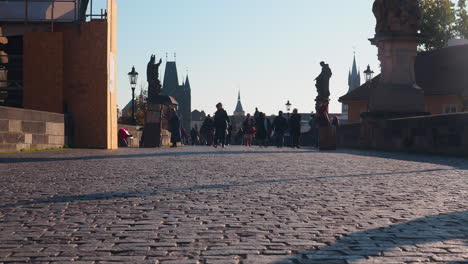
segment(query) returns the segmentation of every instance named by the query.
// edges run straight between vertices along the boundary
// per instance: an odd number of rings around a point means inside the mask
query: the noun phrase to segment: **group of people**
[[[233,126],[229,118],[227,113],[224,109],[222,103],[217,103],[214,116],[208,115],[202,124],[199,130],[197,126],[191,129],[189,137],[191,145],[205,145],[224,148],[227,145],[235,143],[247,146],[251,146],[255,144],[262,147],[273,145],[279,148],[288,145],[294,148],[300,148],[301,127],[302,117],[298,112],[298,109],[294,109],[291,115],[285,116],[283,112],[279,111],[278,115],[271,121],[266,114],[261,112],[256,108],[254,115],[247,114],[237,131],[233,131]],[[312,134],[313,146],[318,147],[318,131],[320,126],[338,125],[338,119],[335,115],[331,121],[328,115],[328,103],[324,103],[318,109],[317,113],[312,113],[309,124],[311,128],[310,133]],[[284,142],[287,138],[288,142]]]

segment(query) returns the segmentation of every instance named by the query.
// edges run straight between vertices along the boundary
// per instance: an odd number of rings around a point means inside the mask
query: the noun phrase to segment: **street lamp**
[[[370,65],[368,65],[366,70],[364,71],[366,82],[370,82],[372,80],[374,72],[371,70]]]
[[[292,104],[291,104],[289,100],[288,100],[286,104],[286,108],[288,116],[288,118],[289,118],[291,107]]]
[[[138,72],[135,71],[135,67],[133,65],[132,70],[132,71],[128,73],[129,78],[132,91],[132,121],[134,125],[136,125],[135,112],[135,89],[137,82],[138,76]]]

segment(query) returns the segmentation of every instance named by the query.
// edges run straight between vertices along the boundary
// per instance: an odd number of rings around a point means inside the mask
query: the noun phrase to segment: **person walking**
[[[229,145],[233,144],[232,142],[233,138],[232,140],[233,127],[232,124],[229,124],[227,129],[226,144],[226,145],[230,146]]]
[[[226,136],[227,130],[230,124],[230,121],[227,113],[223,108],[223,107],[222,103],[218,103],[216,106],[217,110],[214,116],[215,136],[214,141],[214,145],[212,145],[216,148],[220,143],[223,148],[225,147]]]
[[[245,146],[251,146],[253,137],[255,133],[255,128],[254,123],[252,119],[250,114],[247,114],[246,118],[242,124],[243,134],[244,139],[243,142]]]
[[[200,132],[203,137],[204,144],[208,145],[206,146],[211,146],[213,143],[213,133],[214,125],[213,120],[209,114],[205,119],[201,127]]]
[[[169,126],[169,130],[171,133],[171,143],[172,143],[171,147],[177,147],[177,142],[180,142],[181,140],[180,124],[180,120],[175,109],[173,107],[170,111]]]
[[[292,140],[292,148],[300,148],[300,144],[301,126],[301,115],[298,114],[298,109],[294,109],[292,114],[289,120],[289,127],[291,132]]]
[[[260,147],[262,146],[267,147],[271,132],[271,122],[267,117],[265,113],[261,113],[261,117],[259,118],[257,136],[257,142]]]
[[[312,136],[312,146],[316,148],[318,147],[318,121],[317,123],[318,116],[313,111],[311,114],[311,118],[309,122],[310,128],[310,133]]]
[[[198,129],[196,124],[194,127],[193,126],[190,132],[191,142],[192,146],[197,145],[198,145]]]
[[[279,110],[278,116],[274,119],[272,127],[274,134],[275,142],[277,147],[279,148],[283,147],[284,143],[284,137],[285,133],[288,129],[288,123],[287,119],[283,116],[283,112]]]

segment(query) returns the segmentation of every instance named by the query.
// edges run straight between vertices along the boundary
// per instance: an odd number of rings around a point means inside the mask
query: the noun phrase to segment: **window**
[[[443,113],[456,113],[457,111],[457,105],[455,104],[450,104],[448,105],[444,105],[443,108]]]

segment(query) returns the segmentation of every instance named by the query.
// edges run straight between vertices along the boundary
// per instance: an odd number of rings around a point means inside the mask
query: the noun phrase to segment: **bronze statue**
[[[315,79],[316,81],[316,86],[318,95],[316,101],[328,101],[329,99],[330,94],[329,85],[329,81],[332,76],[332,72],[329,66],[329,65],[322,61],[320,64],[322,66],[322,70],[319,76]]]
[[[406,33],[417,34],[420,29],[420,25],[421,13],[418,0],[375,0],[373,7],[373,12],[377,20],[376,31],[377,34],[382,33]]]
[[[148,64],[147,69],[148,92],[148,96],[149,100],[151,100],[155,98],[160,93],[161,89],[161,83],[159,79],[159,67],[162,63],[162,59],[159,60],[159,63],[155,63],[156,58],[155,55],[152,55]]]

